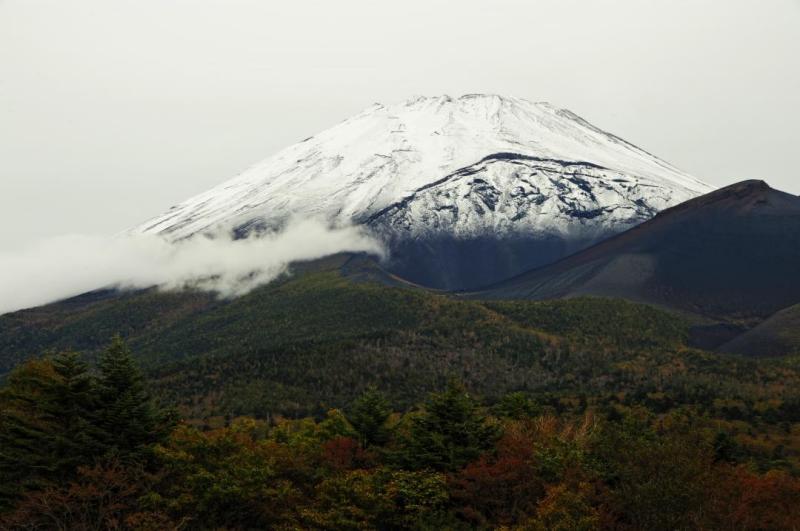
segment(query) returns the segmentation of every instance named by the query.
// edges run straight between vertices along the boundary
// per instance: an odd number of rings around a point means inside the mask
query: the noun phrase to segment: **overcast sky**
[[[776,188],[800,194],[800,173],[797,169],[800,111],[800,0],[583,0],[451,0],[356,1],[188,0],[0,0],[0,251],[29,240],[69,232],[109,235],[156,215],[173,204],[222,181],[284,147],[339,122],[372,103],[400,101],[410,96],[486,92],[550,101],[654,153],[711,184],[722,185],[747,178],[765,179]]]

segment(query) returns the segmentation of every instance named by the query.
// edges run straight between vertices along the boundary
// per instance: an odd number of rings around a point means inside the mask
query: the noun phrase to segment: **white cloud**
[[[82,235],[67,235],[48,239],[27,246],[15,252],[0,253],[0,314],[20,309],[44,304],[104,287],[142,288],[157,285],[165,289],[178,289],[190,286],[217,292],[224,296],[237,296],[273,279],[284,272],[290,262],[313,259],[341,252],[366,252],[382,255],[383,249],[376,240],[358,228],[350,227],[332,229],[316,220],[293,221],[281,232],[261,237],[234,241],[225,236],[214,238],[199,237],[175,243],[150,235],[126,235],[112,238]]]

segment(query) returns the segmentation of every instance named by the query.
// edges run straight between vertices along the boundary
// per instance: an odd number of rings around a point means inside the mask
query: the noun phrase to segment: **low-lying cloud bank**
[[[156,286],[166,289],[193,287],[216,292],[225,297],[241,295],[259,285],[270,281],[285,272],[289,262],[314,259],[340,252],[365,252],[382,255],[383,251],[379,242],[358,228],[350,227],[332,229],[317,221],[292,221],[282,232],[255,238],[232,240],[226,236],[214,238],[198,237],[173,244],[154,235],[129,235],[110,238],[81,235],[68,235],[45,240],[11,253],[0,253],[0,314],[44,304],[104,287],[141,288]]]

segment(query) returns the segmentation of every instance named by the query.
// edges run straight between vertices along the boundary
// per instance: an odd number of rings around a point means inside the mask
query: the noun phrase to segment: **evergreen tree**
[[[500,401],[494,406],[493,411],[497,416],[507,418],[519,420],[527,418],[531,418],[541,414],[541,408],[526,394],[522,392],[513,392],[502,397]]]
[[[714,457],[716,461],[721,461],[731,463],[737,463],[739,460],[741,451],[737,442],[730,434],[725,431],[718,431],[713,441]]]
[[[90,375],[88,366],[77,352],[65,352],[55,356],[52,361],[54,370],[59,377],[58,383],[54,388],[54,406],[53,410],[57,423],[57,429],[53,436],[57,454],[60,458],[58,465],[57,478],[62,481],[71,476],[78,466],[90,464],[101,449],[100,441],[102,433],[98,426],[95,412],[98,402],[96,381]]]
[[[52,433],[54,421],[52,415],[44,405],[45,401],[51,402],[50,390],[57,376],[50,362],[36,359],[27,361],[12,372],[0,394],[0,510],[8,508],[19,493],[27,488],[36,487],[42,484],[42,476],[47,474],[52,468],[49,449],[50,443],[48,434]]]
[[[146,390],[143,377],[134,360],[128,347],[120,337],[116,336],[109,347],[103,352],[99,360],[99,389],[100,405],[98,413],[99,424],[104,432],[104,441],[107,453],[111,455],[135,460],[143,457],[149,445],[159,441],[165,436],[168,426],[167,417],[156,408]]]
[[[466,391],[463,387],[452,382],[443,393],[431,395],[422,414],[412,420],[410,436],[406,443],[405,457],[406,465],[412,468],[431,468],[436,470],[451,471],[459,469],[493,447],[500,434],[499,427],[489,423],[485,415],[481,412],[477,403]]]
[[[364,448],[374,445],[383,445],[389,440],[389,431],[386,424],[391,412],[388,402],[384,395],[378,391],[376,387],[370,386],[354,403],[348,419],[358,434],[360,443]]]
[[[95,387],[86,365],[77,353],[67,352],[55,356],[51,359],[39,359],[28,361],[13,372],[0,395],[0,504],[9,500],[24,489],[36,488],[68,480],[79,466],[92,463],[99,449],[99,431],[94,423]]]

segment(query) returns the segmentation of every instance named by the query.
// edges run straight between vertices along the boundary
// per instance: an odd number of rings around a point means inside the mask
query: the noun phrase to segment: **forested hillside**
[[[410,528],[633,529],[790,529],[798,520],[796,500],[800,493],[800,361],[795,357],[757,359],[707,352],[687,346],[691,323],[668,311],[615,299],[581,298],[545,302],[465,300],[379,279],[370,269],[347,269],[339,259],[296,270],[295,274],[234,300],[219,300],[203,292],[101,292],[0,318],[0,352],[6,373],[0,397],[0,467],[5,526],[47,529],[51,522],[67,522],[79,529],[95,526],[137,529],[218,528],[406,529]]]
[[[426,529],[641,530],[696,529],[795,529],[800,519],[797,452],[800,433],[797,422],[773,417],[768,406],[748,416],[737,402],[715,398],[723,408],[714,419],[690,403],[664,405],[663,396],[649,395],[600,406],[592,396],[557,403],[522,392],[510,393],[489,404],[454,380],[420,399],[414,407],[397,412],[385,395],[372,386],[343,409],[332,409],[317,418],[295,419],[238,417],[213,427],[182,421],[153,402],[126,346],[118,339],[102,354],[94,371],[71,352],[28,361],[13,371],[0,392],[0,527],[16,529]],[[742,382],[756,383],[741,373]]]
[[[241,415],[298,417],[322,414],[331,407],[345,407],[369,385],[377,385],[398,408],[406,408],[454,378],[490,401],[513,391],[530,392],[556,405],[576,401],[608,404],[643,400],[661,411],[686,402],[714,415],[720,407],[716,397],[736,401],[745,416],[765,407],[777,418],[792,420],[799,402],[791,360],[752,360],[687,348],[689,324],[680,317],[652,307],[612,299],[589,298],[544,302],[518,301],[471,301],[411,288],[392,287],[342,274],[339,262],[306,270],[228,302],[203,293],[147,291],[123,294],[104,293],[0,317],[0,357],[6,370],[23,359],[49,350],[79,350],[91,361],[117,332],[129,343],[158,397],[192,419]]]
[[[800,490],[800,363],[797,358],[753,359],[688,348],[689,322],[658,308],[613,299],[583,298],[547,302],[466,300],[375,279],[376,271],[345,269],[339,259],[304,270],[229,302],[203,293],[101,292],[0,318],[0,354],[6,373],[0,396],[1,525],[12,528],[237,529],[429,529],[433,528],[606,529],[791,529],[800,519],[796,503]]]

